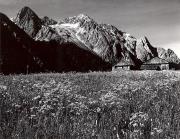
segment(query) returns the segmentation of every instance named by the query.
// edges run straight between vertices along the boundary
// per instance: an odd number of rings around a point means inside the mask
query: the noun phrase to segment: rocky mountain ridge
[[[68,57],[76,57],[75,63],[77,64],[77,58],[71,49],[67,49],[64,47],[66,44],[74,46],[72,48],[73,50],[75,46],[79,48],[77,56],[78,56],[79,52],[86,57],[81,51],[88,53],[88,57],[94,57],[94,59],[101,59],[100,65],[104,62],[105,66],[104,67],[109,67],[108,64],[112,66],[120,62],[122,59],[128,61],[133,61],[137,69],[143,63],[149,60],[154,57],[159,57],[164,59],[172,63],[179,64],[180,60],[174,52],[170,49],[166,50],[162,48],[157,48],[152,46],[146,36],[139,39],[137,39],[133,36],[116,28],[117,27],[107,24],[100,24],[90,17],[84,14],[80,14],[76,16],[66,18],[58,21],[58,22],[46,16],[41,19],[33,10],[28,7],[25,7],[20,10],[15,18],[13,18],[13,22],[26,33],[30,38],[33,43],[29,45],[39,44],[42,48],[38,48],[38,54],[41,50],[39,49],[47,49],[47,53],[43,53],[48,55],[48,49],[52,49],[51,46],[54,47],[52,51],[57,51],[57,48],[63,46],[63,48],[61,51],[69,51]],[[100,70],[99,66],[98,68],[93,70]],[[43,45],[48,46],[43,48]],[[36,53],[35,50],[34,48],[34,53]],[[46,55],[42,57],[47,57]],[[78,62],[81,63],[81,60]]]
[[[25,24],[20,24],[25,19],[20,19],[18,15],[26,15],[30,14],[29,17],[32,17],[32,13],[34,13],[32,20],[35,18],[37,23],[41,24],[41,28],[38,27],[40,26],[34,27],[39,29],[39,31],[34,30],[34,34],[37,36],[34,36],[35,40],[44,41],[56,40],[60,43],[65,42],[73,42],[79,45],[85,49],[93,52],[99,56],[104,60],[112,64],[113,65],[119,62],[122,58],[126,59],[130,58],[134,60],[137,65],[157,56],[171,62],[179,63],[180,61],[174,54],[169,51],[164,52],[167,54],[162,54],[161,49],[158,49],[152,46],[147,38],[143,37],[139,39],[137,39],[129,34],[121,31],[114,26],[107,24],[99,24],[90,17],[84,14],[80,14],[76,16],[66,18],[57,22],[51,19],[51,24],[44,24],[38,16],[29,8],[25,7],[26,10],[21,9],[16,18],[15,23],[21,27],[26,28],[30,26]],[[24,30],[31,36],[32,33],[25,29]],[[48,17],[42,19],[47,19],[50,21]],[[22,13],[27,10],[26,14]]]

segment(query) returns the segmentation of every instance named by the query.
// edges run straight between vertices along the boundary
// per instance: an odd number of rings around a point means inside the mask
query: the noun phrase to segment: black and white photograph
[[[0,0],[0,139],[180,139],[180,0]]]

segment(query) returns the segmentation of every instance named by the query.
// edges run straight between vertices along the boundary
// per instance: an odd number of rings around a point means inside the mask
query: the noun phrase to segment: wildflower
[[[97,112],[100,112],[101,110],[102,109],[98,107],[97,110]]]
[[[56,81],[52,79],[49,83],[53,85],[54,84],[56,84]]]
[[[0,89],[5,90],[7,90],[7,86],[4,85],[0,85]]]
[[[35,97],[34,96],[33,100],[37,100],[41,98],[41,96],[39,95]]]

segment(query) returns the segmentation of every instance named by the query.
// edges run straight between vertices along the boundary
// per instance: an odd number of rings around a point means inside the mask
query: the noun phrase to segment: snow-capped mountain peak
[[[82,13],[76,16],[76,17],[80,19],[82,19],[88,21],[89,19],[89,21],[93,19],[91,18],[87,15]]]

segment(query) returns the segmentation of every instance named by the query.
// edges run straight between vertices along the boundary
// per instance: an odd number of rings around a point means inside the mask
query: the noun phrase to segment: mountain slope
[[[1,72],[5,74],[14,73],[25,73],[30,72],[37,71],[43,66],[40,59],[39,58],[32,54],[31,48],[34,44],[33,45],[33,40],[22,30],[17,27],[14,23],[9,20],[7,16],[1,13],[0,14],[0,27],[1,31],[0,32],[1,44],[0,49],[1,63],[0,68]]]

